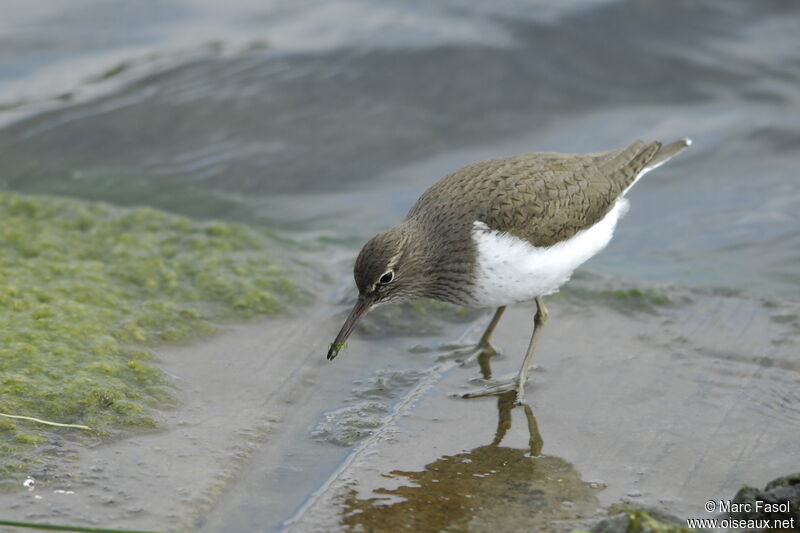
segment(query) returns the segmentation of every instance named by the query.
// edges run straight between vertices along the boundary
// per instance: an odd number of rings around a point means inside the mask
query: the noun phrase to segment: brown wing
[[[407,218],[419,217],[437,226],[447,226],[450,231],[460,233],[470,230],[475,219],[484,222],[492,229],[509,233],[527,240],[537,246],[551,246],[598,222],[613,206],[615,202],[659,151],[661,143],[636,141],[624,149],[585,155],[547,153],[534,153],[473,163],[443,178],[426,191],[408,213]]]

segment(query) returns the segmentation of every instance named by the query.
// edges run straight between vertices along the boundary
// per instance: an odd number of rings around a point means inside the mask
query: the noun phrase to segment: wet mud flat
[[[282,381],[294,377],[306,361],[280,358],[291,348],[299,349],[308,333],[298,330],[304,324],[288,318],[277,318],[255,323],[227,327],[214,338],[188,346],[158,350],[160,366],[175,384],[178,407],[157,412],[158,430],[110,442],[104,441],[89,442],[81,436],[65,431],[62,439],[55,439],[40,447],[39,462],[31,467],[29,479],[35,484],[27,489],[0,494],[0,512],[7,519],[55,523],[162,530],[192,530],[197,516],[208,511],[222,489],[232,482],[244,459],[270,435],[273,424],[281,420],[286,407],[292,404],[291,391],[282,386]],[[258,357],[264,344],[273,348],[273,357],[262,361]]]
[[[800,455],[796,441],[800,384],[798,305],[703,291],[583,288],[579,287],[549,300],[551,314],[535,359],[525,406],[514,407],[507,397],[463,400],[452,396],[481,386],[479,369],[438,360],[440,342],[449,339],[476,340],[489,316],[448,322],[435,336],[386,335],[381,316],[351,342],[333,365],[324,360],[325,349],[342,318],[338,305],[316,305],[292,317],[228,327],[210,341],[157,351],[161,365],[179,387],[180,407],[160,413],[160,430],[87,449],[68,438],[45,446],[35,488],[0,495],[2,515],[12,519],[166,530],[239,531],[440,531],[570,531],[603,516],[610,505],[627,502],[661,509],[681,517],[703,517],[706,500],[731,497],[744,484],[761,485],[796,468]],[[533,308],[522,306],[508,310],[493,338],[502,355],[490,360],[494,377],[516,372],[529,337]]]
[[[464,401],[449,395],[470,389],[463,369],[454,369],[417,388],[385,426],[353,452],[347,461],[289,522],[289,531],[399,531],[566,531],[584,527],[614,504],[623,503],[660,509],[681,517],[706,517],[703,505],[707,500],[731,498],[743,483],[762,484],[797,467],[800,450],[796,442],[800,361],[796,352],[797,328],[795,311],[771,309],[769,303],[707,293],[669,293],[670,305],[635,313],[615,311],[631,292],[607,292],[601,302],[586,296],[586,305],[573,298],[555,301],[531,379],[527,407],[513,407],[507,398]],[[516,308],[500,325],[496,338],[506,355],[493,363],[499,375],[514,371],[525,345],[532,309]],[[644,293],[632,296],[640,303]]]

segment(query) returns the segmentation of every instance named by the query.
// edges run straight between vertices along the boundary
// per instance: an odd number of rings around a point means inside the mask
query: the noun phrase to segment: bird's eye
[[[393,271],[388,271],[381,275],[379,279],[379,284],[383,285],[391,283],[394,279],[395,275]]]

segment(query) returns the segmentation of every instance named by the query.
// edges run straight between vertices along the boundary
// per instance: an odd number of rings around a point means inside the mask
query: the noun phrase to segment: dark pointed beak
[[[372,307],[372,303],[363,296],[361,294],[334,341],[330,346],[327,355],[327,360],[333,360],[344,346],[346,340],[358,322]]]

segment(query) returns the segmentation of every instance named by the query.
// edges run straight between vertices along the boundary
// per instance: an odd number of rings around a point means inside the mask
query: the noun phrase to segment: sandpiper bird
[[[629,206],[624,196],[640,177],[674,157],[692,143],[688,138],[668,144],[637,141],[622,149],[590,154],[533,153],[472,163],[441,179],[422,195],[401,223],[369,240],[359,253],[353,270],[359,298],[328,352],[327,359],[336,357],[359,319],[377,304],[427,297],[472,307],[498,307],[473,354],[495,352],[488,341],[507,305],[532,300],[537,304],[531,340],[517,377],[462,396],[471,397],[499,394],[516,390],[518,404],[523,401],[524,387],[535,347],[548,314],[541,297],[556,292],[578,266],[603,249],[611,239],[617,222]]]

